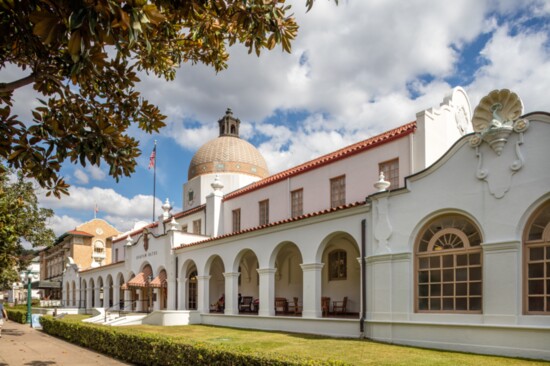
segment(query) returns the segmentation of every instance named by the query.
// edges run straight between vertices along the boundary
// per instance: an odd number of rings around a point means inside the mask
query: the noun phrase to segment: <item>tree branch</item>
[[[3,93],[10,92],[18,88],[34,83],[35,79],[36,79],[35,74],[36,73],[32,73],[32,74],[21,79],[8,83],[0,83],[0,93]]]

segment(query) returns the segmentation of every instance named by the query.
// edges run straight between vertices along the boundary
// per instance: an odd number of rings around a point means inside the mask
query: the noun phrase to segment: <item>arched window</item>
[[[415,298],[415,311],[420,312],[457,312],[480,313],[482,309],[482,263],[481,238],[479,230],[470,220],[460,215],[453,214],[439,217],[433,220],[422,229],[417,239],[415,265],[416,275]]]
[[[523,285],[524,291],[524,312],[527,314],[535,314],[550,315],[550,201],[548,201],[537,211],[529,221],[524,236],[524,281]]]
[[[340,250],[335,250],[329,253],[328,257],[329,259],[329,281],[334,280],[345,280],[347,277],[347,258],[346,251],[338,249]]]

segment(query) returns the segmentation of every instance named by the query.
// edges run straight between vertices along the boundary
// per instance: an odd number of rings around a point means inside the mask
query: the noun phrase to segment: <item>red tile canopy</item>
[[[148,283],[147,282],[149,277],[152,276],[152,270],[150,266],[144,266],[143,271],[139,273],[134,277],[127,282],[127,287],[148,287]]]
[[[160,288],[166,288],[167,286],[167,275],[165,270],[163,270],[151,281],[150,285],[151,287]]]

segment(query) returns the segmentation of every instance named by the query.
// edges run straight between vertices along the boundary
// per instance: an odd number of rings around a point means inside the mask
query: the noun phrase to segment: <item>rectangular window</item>
[[[391,183],[389,189],[394,189],[400,187],[399,180],[399,159],[397,158],[392,160],[384,162],[379,164],[379,172],[384,172],[385,180]]]
[[[184,225],[182,228],[182,232],[187,233],[188,231],[188,225]]]
[[[193,233],[196,234],[200,235],[201,233],[201,221],[200,219],[198,220],[194,220],[193,223]]]
[[[345,204],[345,176],[346,175],[330,179],[330,190],[331,208],[337,207]]]
[[[336,280],[345,280],[347,277],[347,253],[343,250],[333,250],[329,255],[329,281]]]
[[[303,189],[297,189],[299,190],[292,191],[291,194],[291,216],[293,217],[297,217],[302,215],[303,213]]]
[[[267,225],[269,222],[269,200],[259,201],[259,225]]]
[[[232,220],[233,232],[239,232],[241,229],[241,210],[239,209],[237,209],[232,211]]]
[[[119,249],[117,248],[115,248],[115,257],[114,261],[117,262],[119,261]]]

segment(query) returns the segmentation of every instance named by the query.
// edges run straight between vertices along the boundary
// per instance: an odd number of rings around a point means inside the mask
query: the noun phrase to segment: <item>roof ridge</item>
[[[402,137],[414,132],[417,126],[416,121],[413,121],[406,124],[369,138],[347,146],[337,150],[278,173],[272,175],[249,185],[229,193],[223,197],[224,201],[232,199],[246,193],[277,182],[289,177],[300,174],[320,166],[328,164],[348,156],[356,154],[383,143],[390,142],[397,138]]]
[[[297,221],[330,213],[355,207],[362,205],[366,203],[366,201],[358,201],[356,202],[350,203],[342,205],[335,207],[325,209],[314,212],[301,215],[296,217],[283,219],[278,221],[241,230],[237,232],[234,232],[221,235],[185,245],[181,245],[173,249],[178,249],[182,248],[201,244],[246,233],[255,231],[266,228]]]

